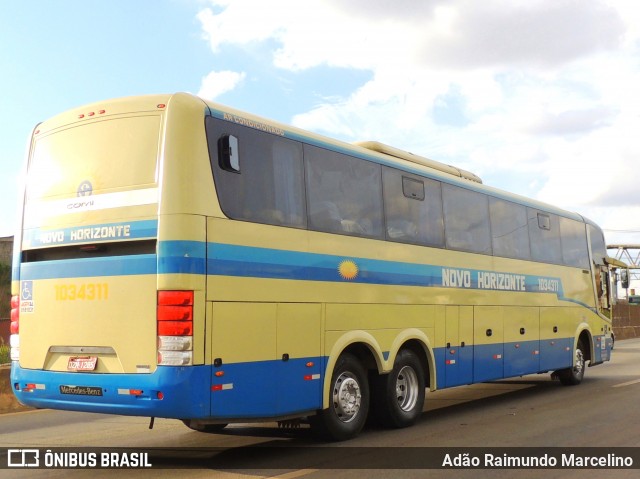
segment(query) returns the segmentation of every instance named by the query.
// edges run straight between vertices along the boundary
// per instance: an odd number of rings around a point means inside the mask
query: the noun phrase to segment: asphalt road
[[[419,469],[448,453],[450,458],[481,457],[487,452],[497,455],[504,453],[536,456],[577,452],[599,455],[631,453],[640,468],[640,339],[617,341],[612,361],[587,370],[582,385],[565,388],[545,374],[451,389],[428,394],[423,416],[416,426],[401,430],[383,430],[371,424],[358,438],[344,443],[320,444],[314,442],[305,426],[292,430],[278,429],[275,424],[251,424],[230,426],[221,434],[207,434],[191,431],[177,421],[157,419],[152,430],[148,429],[149,419],[44,410],[0,415],[0,454],[16,448],[30,449],[81,448],[131,448],[124,452],[149,452],[154,468],[150,470],[10,470],[0,470],[1,477],[112,477],[125,473],[130,477],[175,477],[177,467],[181,477],[276,477],[284,479],[304,478],[402,477],[456,478],[537,477],[580,478],[600,475],[609,478],[640,478],[640,469],[549,469],[523,470],[499,468],[487,469]],[[96,449],[98,455],[106,449]]]

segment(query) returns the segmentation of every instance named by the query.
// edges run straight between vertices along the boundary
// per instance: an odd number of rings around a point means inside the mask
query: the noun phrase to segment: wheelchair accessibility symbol
[[[26,300],[24,301],[32,300],[33,282],[31,281],[23,281],[22,283],[21,294],[21,300]]]
[[[30,313],[34,312],[33,287],[33,281],[30,280],[26,281],[21,281],[21,290],[20,313]]]

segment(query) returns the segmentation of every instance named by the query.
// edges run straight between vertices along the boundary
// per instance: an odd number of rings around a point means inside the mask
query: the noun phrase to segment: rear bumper
[[[136,416],[175,418],[201,418],[209,416],[211,407],[210,400],[211,366],[169,367],[158,367],[153,374],[114,374],[72,373],[24,369],[20,367],[18,362],[12,362],[11,381],[13,393],[22,404],[33,407]]]

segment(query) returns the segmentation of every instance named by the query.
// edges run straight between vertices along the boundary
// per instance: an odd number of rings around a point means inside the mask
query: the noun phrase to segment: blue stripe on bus
[[[148,255],[137,255],[113,257],[85,258],[22,263],[20,273],[20,280],[38,280],[45,279],[91,277],[112,276],[157,274],[157,266],[156,255],[150,254]]]
[[[254,247],[217,243],[208,243],[193,241],[166,241],[158,243],[158,255],[136,255],[113,257],[89,258],[23,263],[21,267],[21,280],[60,278],[152,274],[191,274],[333,282],[346,282],[368,284],[433,287],[490,291],[519,292],[542,292],[555,294],[560,300],[568,301],[589,308],[586,304],[564,296],[562,281],[556,277],[530,275],[381,260]],[[357,266],[357,275],[347,279],[340,274],[340,266],[345,260]],[[505,284],[489,283],[485,275],[501,276]]]
[[[570,301],[587,308],[591,309],[588,305],[564,296],[562,280],[556,277],[501,272],[381,260],[281,250],[216,243],[209,243],[207,262],[207,273],[212,275],[337,282],[408,286],[439,287],[474,290],[516,292],[539,292],[555,294],[560,300]],[[357,265],[358,271],[355,277],[347,280],[340,275],[339,266],[344,261],[349,261]],[[504,281],[508,277],[509,282],[502,285],[480,284],[480,275],[501,275]],[[456,284],[447,283],[445,271],[458,278]],[[518,278],[518,286],[512,283],[513,278]],[[468,279],[462,277],[468,273]]]
[[[158,274],[206,274],[206,252],[207,244],[203,242],[191,241],[163,241],[158,244]]]

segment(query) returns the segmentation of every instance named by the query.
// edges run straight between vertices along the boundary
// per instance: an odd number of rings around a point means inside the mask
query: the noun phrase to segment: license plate
[[[95,370],[97,363],[97,357],[70,357],[68,361],[67,369],[70,371],[91,371]]]
[[[81,386],[61,385],[60,388],[60,393],[63,394],[75,395],[92,396],[102,396],[103,392],[102,388],[98,387]]]

